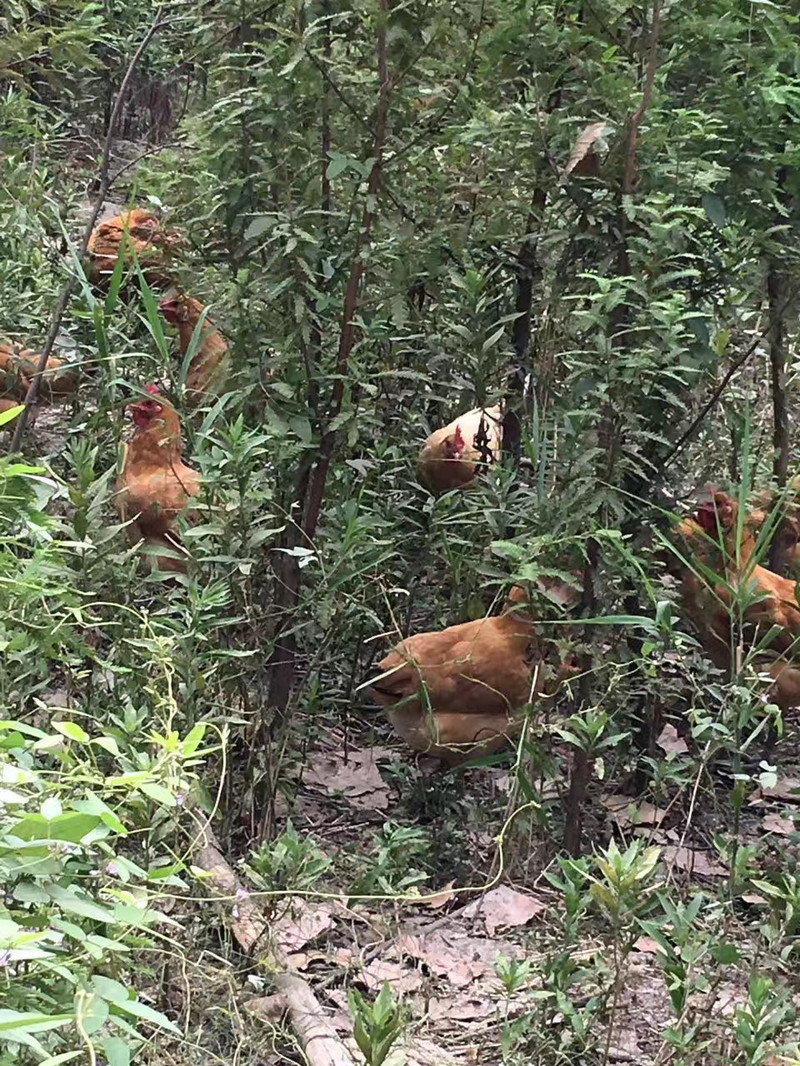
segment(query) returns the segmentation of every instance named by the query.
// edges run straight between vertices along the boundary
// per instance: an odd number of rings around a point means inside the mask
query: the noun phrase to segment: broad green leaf
[[[182,1035],[180,1030],[162,1013],[136,1000],[129,999],[124,1002],[114,1001],[113,1009],[151,1023],[160,1028],[168,1030],[178,1036]]]
[[[711,193],[705,193],[702,198],[702,206],[708,218],[716,228],[722,229],[726,224],[726,212],[724,204],[720,197]]]
[[[89,736],[78,723],[68,721],[51,722],[52,728],[66,737],[80,743],[85,743],[89,741]]]
[[[110,1036],[105,1039],[103,1045],[103,1050],[109,1066],[130,1066],[131,1058],[131,1054],[129,1046],[119,1037],[115,1036]]]
[[[25,841],[42,840],[58,840],[78,843],[101,822],[99,817],[77,812],[68,812],[50,820],[38,814],[27,816],[9,828],[9,832]]]
[[[118,981],[101,975],[96,974],[92,978],[92,985],[97,994],[110,1003],[118,1003],[126,1001],[130,998],[128,989]]]
[[[108,1002],[97,993],[91,993],[87,994],[78,992],[75,997],[74,1003],[76,1014],[80,1014],[82,1025],[87,1034],[92,1034],[102,1027],[108,1018],[109,1014]]]
[[[52,821],[58,818],[62,815],[63,811],[62,804],[56,796],[52,796],[45,799],[42,804],[40,810],[41,816],[48,821]]]
[[[24,404],[20,404],[0,413],[0,426],[3,426],[17,418],[24,409],[25,405]]]
[[[164,787],[154,782],[146,782],[139,786],[140,791],[156,802],[164,806],[171,807],[175,807],[177,802],[175,796]]]
[[[54,1015],[50,1016],[31,1012],[21,1012],[14,1010],[0,1008],[0,1036],[4,1039],[16,1040],[18,1038],[9,1034],[16,1029],[25,1033],[42,1032],[62,1027],[73,1022],[73,1017],[71,1013]]]

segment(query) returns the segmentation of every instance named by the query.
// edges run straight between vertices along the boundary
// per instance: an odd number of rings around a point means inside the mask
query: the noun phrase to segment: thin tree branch
[[[662,0],[654,0],[650,36],[648,61],[640,104],[631,119],[626,157],[626,166],[622,189],[624,195],[630,195],[633,191],[636,181],[636,156],[639,128],[642,120],[651,102],[655,76],[658,65],[658,48]]]
[[[710,411],[717,403],[734,375],[748,361],[764,338],[764,333],[760,333],[728,369],[717,387],[712,393],[710,398],[703,406],[698,414],[667,455],[661,464],[661,471],[664,471],[695,433]]]
[[[369,179],[361,227],[357,238],[343,304],[342,320],[330,416],[331,423],[341,412],[350,357],[355,340],[355,315],[358,307],[364,271],[363,251],[369,240],[377,209],[377,200],[381,182],[383,154],[385,145],[391,83],[388,72],[387,47],[388,0],[380,0],[377,42],[377,55],[379,90],[373,149],[374,164]],[[313,541],[319,519],[330,462],[336,445],[337,432],[329,428],[322,439],[316,464],[309,483],[309,494],[302,528],[309,541]]]
[[[164,23],[162,18],[165,8],[164,4],[157,9],[153,21],[129,63],[109,120],[98,177],[99,181],[96,204],[86,226],[79,247],[78,256],[81,260],[86,253],[91,235],[112,182],[110,175],[110,161],[114,132],[129,90],[131,79],[140,60],[153,38]],[[36,371],[32,378],[24,400],[25,407],[17,420],[10,448],[12,454],[18,451],[24,434],[29,410],[38,398],[42,376],[54,346],[63,317],[76,284],[76,276],[72,273],[63,288],[55,307],[49,329]]]

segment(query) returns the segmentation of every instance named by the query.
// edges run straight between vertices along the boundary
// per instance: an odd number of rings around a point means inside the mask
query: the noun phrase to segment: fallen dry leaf
[[[642,1049],[638,1043],[636,1031],[625,1027],[617,1032],[612,1038],[608,1052],[609,1061],[620,1062],[641,1061]]]
[[[464,917],[482,916],[487,931],[491,937],[500,928],[514,928],[524,925],[534,917],[546,910],[546,905],[532,895],[516,891],[504,884],[490,891],[481,899],[477,900],[463,910]]]
[[[658,954],[661,949],[657,942],[652,937],[642,936],[633,945],[634,950],[640,952],[653,955]]]
[[[292,899],[287,911],[270,926],[276,942],[286,954],[295,954],[311,941],[332,927],[333,923],[329,906],[325,904],[310,904],[301,899]]]
[[[284,996],[280,994],[274,994],[269,996],[259,997],[244,1001],[244,1005],[248,1010],[273,1023],[278,1024],[287,1010],[287,1005]]]
[[[737,1006],[743,1005],[747,999],[747,993],[746,988],[738,987],[730,984],[726,984],[719,989],[717,996],[712,1008],[713,1016],[730,1017],[734,1015]]]
[[[728,877],[728,871],[716,858],[711,856],[710,853],[679,846],[665,845],[662,850],[662,858],[669,865],[673,865],[685,871],[703,876],[718,877]]]
[[[431,1041],[414,1035],[406,1038],[397,1049],[404,1057],[393,1058],[392,1052],[387,1059],[385,1066],[462,1066],[464,1060],[462,1056],[457,1057]]]
[[[656,742],[667,755],[672,754],[680,754],[687,753],[689,749],[685,740],[679,735],[675,726],[667,723],[662,730]]]
[[[418,990],[423,985],[423,975],[417,970],[411,969],[398,963],[376,958],[362,971],[363,978],[369,990],[379,990],[385,981],[390,985],[395,994],[412,992]]]
[[[564,171],[562,180],[567,178],[573,172],[580,174],[586,172],[595,173],[595,165],[581,168],[579,165],[595,155],[594,146],[600,137],[606,132],[608,124],[604,121],[588,124],[581,132],[574,143],[566,166]]]
[[[447,977],[451,984],[458,988],[465,987],[475,980],[493,972],[495,961],[499,954],[514,958],[520,957],[522,953],[521,947],[506,941],[460,935],[437,930],[431,933],[415,936],[403,934],[397,940],[393,951],[402,955],[406,955],[424,962],[434,974]]]
[[[306,969],[310,961],[309,954],[302,952],[299,952],[285,955],[286,966],[292,970],[302,971]]]
[[[760,895],[756,893],[744,893],[741,897],[742,901],[751,904],[765,904],[766,900]]]
[[[369,749],[350,751],[345,762],[344,753],[317,753],[311,756],[305,775],[306,784],[321,789],[330,794],[341,792],[354,806],[367,809],[387,809],[389,801],[389,787],[383,780],[377,766],[375,753]]]
[[[762,821],[762,825],[765,830],[781,835],[787,836],[792,834],[795,830],[795,823],[790,819],[774,813],[765,815]]]
[[[489,773],[491,775],[490,779],[497,790],[505,793],[509,793],[515,780],[506,770],[494,771],[490,770]]]
[[[434,1021],[441,1020],[451,1020],[470,1021],[490,1017],[495,1012],[495,1006],[486,995],[470,995],[465,993],[451,997],[440,997],[431,999],[428,1006],[430,1019]]]
[[[800,779],[793,777],[780,778],[772,788],[759,788],[753,795],[757,797],[760,796],[764,798],[782,799],[787,801],[800,802]]]
[[[455,892],[453,889],[454,882],[450,881],[437,892],[423,901],[424,905],[431,909],[439,909],[455,897]]]
[[[660,825],[667,813],[664,809],[659,808],[646,801],[637,803],[625,796],[614,794],[603,798],[602,803],[609,812],[612,819],[621,829],[634,826],[656,826]]]

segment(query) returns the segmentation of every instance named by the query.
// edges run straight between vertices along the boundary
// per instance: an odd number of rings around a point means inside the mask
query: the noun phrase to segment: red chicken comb
[[[716,533],[716,511],[713,500],[701,504],[694,516],[695,521],[707,534],[712,535]]]
[[[458,423],[455,428],[454,441],[455,450],[460,453],[465,449],[465,441],[461,431],[461,427]]]
[[[151,395],[160,395],[160,391],[158,386],[153,383],[149,383],[143,387],[145,392]]]
[[[721,529],[728,530],[736,523],[738,513],[736,501],[731,498],[728,494],[710,485],[708,490],[710,498],[699,506],[694,517],[696,521],[707,534],[716,535],[718,525]]]

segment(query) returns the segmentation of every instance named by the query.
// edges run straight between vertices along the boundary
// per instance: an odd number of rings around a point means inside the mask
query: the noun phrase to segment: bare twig
[[[377,54],[379,91],[373,148],[374,163],[369,179],[361,226],[356,242],[343,304],[342,320],[336,366],[336,378],[333,391],[330,415],[331,422],[341,413],[350,356],[355,340],[355,317],[360,296],[364,270],[363,251],[369,240],[377,209],[377,199],[380,188],[391,84],[388,72],[387,45],[388,0],[380,0],[380,18],[377,37]],[[309,541],[313,541],[318,523],[329,468],[337,438],[336,430],[328,429],[322,439],[316,464],[309,482],[309,492],[303,524],[305,534]]]
[[[761,332],[745,350],[731,365],[723,377],[720,383],[703,406],[698,414],[667,455],[661,464],[662,473],[693,436],[712,408],[716,405],[735,373],[743,367],[756,350],[765,337]]]
[[[98,178],[97,201],[85,228],[79,247],[78,256],[81,260],[86,253],[91,235],[112,182],[110,174],[110,158],[114,132],[129,90],[131,80],[139,61],[155,35],[164,23],[163,18],[165,8],[162,4],[157,10],[151,25],[131,59],[121,85],[108,124]],[[54,346],[63,317],[76,284],[76,276],[71,274],[61,293],[54,309],[50,326],[36,371],[32,378],[24,400],[25,407],[17,420],[10,448],[10,454],[18,451],[24,434],[28,413],[32,405],[36,403],[39,394],[41,379]]]
[[[654,81],[658,65],[658,46],[662,0],[654,0],[650,33],[648,61],[640,104],[632,116],[629,129],[625,172],[622,189],[624,195],[630,195],[633,191],[636,181],[636,155],[639,127],[651,101]]]
[[[269,952],[273,984],[286,1003],[291,1021],[309,1066],[355,1066],[352,1057],[337,1035],[308,983],[287,965],[285,957],[274,945]],[[243,951],[249,954],[265,941],[268,925],[266,918],[239,880],[221,852],[210,829],[203,830],[204,845],[194,857],[195,864],[209,875],[206,883],[219,895],[236,901],[230,909],[230,926],[236,940]]]

